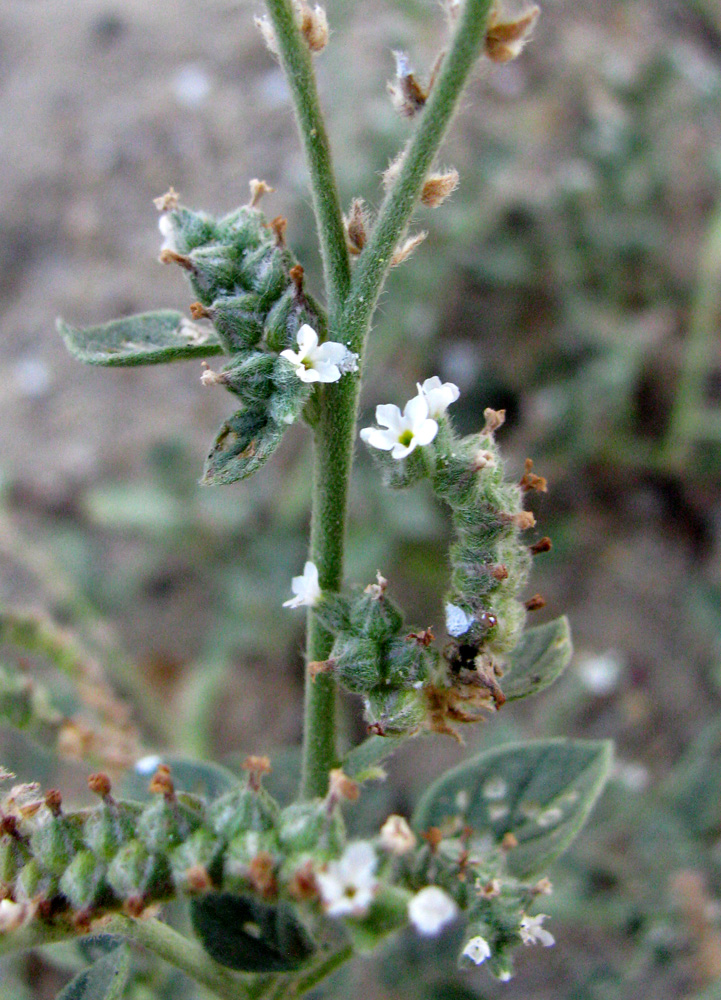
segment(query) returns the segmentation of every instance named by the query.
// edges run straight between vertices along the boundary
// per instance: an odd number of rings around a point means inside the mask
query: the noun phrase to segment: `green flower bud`
[[[298,312],[296,304],[296,288],[291,285],[278,299],[272,306],[267,314],[264,327],[266,342],[270,349],[279,353],[283,349],[296,346],[296,334],[301,324],[296,325],[293,321]]]
[[[278,822],[279,810],[276,801],[261,787],[257,790],[246,786],[218,798],[210,807],[208,814],[208,822],[217,835],[228,841],[233,839],[237,834],[248,831],[263,832],[272,831]]]
[[[37,859],[33,858],[22,869],[15,883],[15,896],[17,902],[28,902],[40,899],[49,899],[56,895],[58,886],[58,877],[47,872]]]
[[[251,252],[244,257],[240,273],[240,279],[243,285],[258,294],[261,304],[261,309],[267,309],[276,301],[286,288],[289,280],[288,275],[288,268],[289,264],[287,252],[275,247],[261,246],[258,250]]]
[[[36,828],[30,839],[30,848],[33,855],[47,872],[60,876],[82,845],[81,829],[77,817],[66,817],[62,815],[52,815],[50,819]]]
[[[415,638],[406,638],[396,637],[385,647],[383,662],[384,677],[387,683],[393,687],[414,687],[428,679],[433,660],[433,653]]]
[[[103,803],[89,814],[83,826],[83,841],[97,858],[107,862],[111,861],[118,849],[134,837],[135,826],[142,809],[139,804],[131,803]]]
[[[173,881],[178,891],[189,892],[198,891],[202,888],[208,888],[221,874],[223,842],[206,829],[200,828],[178,847],[171,851],[169,858]],[[207,879],[207,885],[202,885]]]
[[[148,805],[144,808],[136,826],[136,836],[147,848],[149,852],[165,852],[176,846],[184,840],[201,824],[202,818],[198,812],[185,806],[177,799],[159,795]]]
[[[177,252],[186,254],[195,249],[206,245],[214,241],[217,237],[217,229],[215,220],[205,212],[196,212],[181,206],[167,214],[172,224],[175,248]]]
[[[7,886],[12,885],[21,869],[31,858],[30,850],[23,842],[9,835],[4,835],[0,840],[0,884]]]
[[[263,324],[259,297],[252,292],[216,299],[211,308],[213,324],[226,352],[231,355],[252,349],[259,343],[263,334]]]
[[[313,606],[314,613],[325,628],[334,634],[340,633],[348,630],[350,623],[350,609],[348,597],[334,592],[323,592],[321,599]]]
[[[344,821],[339,809],[334,808],[329,811],[328,805],[322,800],[294,803],[282,810],[277,833],[282,847],[287,853],[300,854],[307,852],[323,852],[331,856],[336,856],[342,853],[346,838]]]
[[[370,638],[378,642],[386,641],[396,636],[403,629],[404,618],[400,609],[385,593],[385,580],[370,586],[353,600],[350,609],[350,631],[356,635]]]
[[[123,900],[138,896],[153,898],[161,898],[171,892],[172,884],[170,868],[167,858],[161,854],[151,854],[140,840],[134,840],[121,849],[113,860],[108,870],[107,881],[116,894]]]
[[[258,209],[245,205],[225,215],[217,222],[216,227],[219,240],[233,243],[239,250],[248,251],[256,249],[268,236],[268,232],[263,214]]]
[[[192,286],[202,304],[208,306],[219,297],[236,292],[239,284],[244,284],[241,279],[241,262],[237,251],[232,245],[213,245],[193,250],[189,256],[189,275]]]
[[[426,702],[422,691],[414,690],[377,688],[365,697],[365,717],[370,726],[378,735],[389,736],[405,735],[414,733],[422,726],[426,717]]]
[[[107,866],[99,862],[93,853],[87,849],[78,853],[62,875],[59,886],[62,893],[70,902],[73,908],[77,910],[86,910],[100,903],[104,896],[109,896],[110,891],[106,879]]]
[[[273,389],[271,378],[276,359],[274,355],[263,352],[255,352],[244,357],[243,361],[224,367],[219,376],[225,386],[245,402],[252,403],[263,401],[269,397]]]
[[[332,648],[330,656],[334,675],[340,684],[350,693],[365,694],[383,681],[382,664],[382,650],[378,643],[372,639],[341,635],[336,640]]]

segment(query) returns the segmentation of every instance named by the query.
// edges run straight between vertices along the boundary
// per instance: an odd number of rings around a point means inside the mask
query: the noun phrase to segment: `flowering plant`
[[[606,743],[558,740],[506,745],[465,761],[429,787],[409,819],[391,814],[370,839],[349,839],[343,816],[401,743],[438,734],[460,740],[458,729],[550,685],[567,665],[571,649],[566,619],[526,630],[526,612],[543,605],[539,596],[522,599],[533,555],[549,550],[549,540],[525,541],[536,520],[523,506],[526,493],[547,488],[529,462],[519,483],[507,478],[496,438],[505,414],[487,407],[479,432],[460,438],[448,413],[460,390],[436,376],[427,378],[401,410],[394,402],[376,406],[377,425],[359,431],[390,489],[405,489],[424,480],[449,509],[453,527],[444,640],[409,625],[382,575],[362,589],[344,585],[345,520],[363,362],[374,310],[390,267],[402,265],[423,237],[406,235],[417,202],[437,208],[459,184],[456,171],[434,172],[434,160],[473,66],[480,56],[499,63],[518,56],[538,15],[535,7],[513,18],[486,0],[447,0],[449,38],[427,88],[418,81],[405,54],[396,52],[397,75],[389,90],[399,112],[418,121],[413,137],[385,174],[386,196],[375,220],[358,198],[343,218],[311,61],[329,41],[326,13],[302,0],[270,0],[258,27],[287,75],[308,167],[324,268],[325,306],[307,291],[303,268],[288,246],[285,219],[268,220],[259,208],[268,184],[254,179],[248,203],[219,218],[185,208],[172,188],[159,199],[162,261],[182,267],[194,292],[189,317],[165,309],[82,330],[58,323],[69,349],[84,362],[108,366],[164,363],[179,358],[203,359],[202,383],[228,389],[239,407],[219,428],[206,460],[202,483],[213,487],[247,479],[272,457],[289,425],[303,420],[314,434],[315,466],[310,555],[284,606],[309,609],[302,783],[297,800],[282,806],[263,786],[270,761],[248,756],[243,780],[219,769],[206,795],[161,756],[143,757],[135,769],[149,778],[150,800],[116,797],[106,772],[92,774],[88,785],[100,802],[93,810],[65,811],[59,792],[16,784],[4,795],[0,823],[0,944],[6,949],[103,933],[106,952],[67,988],[64,997],[118,998],[130,973],[128,939],[160,955],[222,998],[301,996],[351,957],[405,925],[433,937],[455,922],[463,927],[460,966],[484,966],[501,981],[513,975],[512,953],[520,945],[555,943],[533,904],[551,889],[544,871],[580,830],[607,776],[611,751]],[[338,687],[362,699],[368,738],[341,756],[335,731]],[[191,937],[157,917],[157,905],[178,897],[189,902]],[[219,354],[227,359],[219,371],[203,360]]]

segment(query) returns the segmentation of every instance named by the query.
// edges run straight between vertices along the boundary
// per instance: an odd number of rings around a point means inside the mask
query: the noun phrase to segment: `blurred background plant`
[[[400,937],[378,960],[343,972],[342,995],[452,1000],[533,994],[540,998],[717,997],[721,970],[721,757],[716,719],[721,705],[721,575],[719,571],[721,394],[720,357],[721,17],[710,1],[549,2],[525,58],[477,79],[443,158],[461,172],[461,186],[443,212],[421,220],[429,240],[393,278],[371,343],[367,409],[436,372],[462,387],[455,418],[468,432],[486,405],[508,410],[502,443],[520,471],[528,454],[551,484],[535,508],[555,547],[537,563],[535,582],[548,602],[537,620],[570,614],[577,651],[572,668],[551,694],[509,709],[470,738],[476,750],[519,736],[573,734],[617,740],[618,770],[590,825],[558,869],[548,904],[561,944],[537,957],[530,948],[517,981],[507,985],[452,971],[455,942]],[[52,719],[81,711],[91,734],[104,707],[84,703],[66,669],[100,662],[121,696],[140,707],[131,720],[114,704],[121,758],[129,744],[221,759],[233,770],[249,751],[290,764],[301,728],[301,621],[280,611],[290,576],[303,562],[310,481],[310,450],[299,432],[252,484],[214,490],[196,485],[205,443],[227,408],[220,395],[202,390],[195,364],[111,373],[78,368],[51,333],[56,313],[91,322],[154,305],[188,307],[182,279],[155,264],[158,240],[152,198],[172,183],[188,202],[222,212],[244,199],[247,176],[264,176],[276,189],[272,209],[289,217],[289,240],[314,282],[317,244],[283,78],[253,29],[251,7],[220,0],[157,7],[134,0],[91,0],[74,10],[0,2],[3,160],[0,371],[0,607],[34,607],[47,628],[26,651],[4,640],[2,662],[24,665],[34,682],[0,696],[0,712],[35,740],[2,730],[0,760],[20,776],[84,793],[83,766],[57,763],[37,745],[57,738]],[[379,175],[408,131],[384,95],[394,48],[408,47],[421,77],[429,73],[439,17],[434,0],[367,0],[361,5],[328,3],[336,38],[318,66],[346,205],[354,195],[380,202]],[[363,454],[355,475],[347,576],[365,580],[382,568],[413,619],[439,620],[449,525],[428,491],[388,494]],[[354,818],[359,833],[405,805],[461,752],[439,740],[432,766],[406,751]],[[74,946],[3,962],[0,984],[10,997],[51,997],[81,962]],[[133,997],[200,997],[199,989],[146,959]],[[71,652],[57,627],[76,630],[83,648]],[[348,704],[348,733],[363,726]]]

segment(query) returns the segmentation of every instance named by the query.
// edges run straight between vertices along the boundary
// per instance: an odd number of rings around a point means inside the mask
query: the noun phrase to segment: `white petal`
[[[392,458],[396,460],[401,460],[408,456],[416,447],[418,443],[417,438],[412,437],[410,442],[406,445],[398,441],[394,443],[391,454]]]
[[[303,575],[294,577],[291,582],[291,590],[295,596],[282,604],[285,607],[296,608],[302,606],[313,606],[321,596],[317,568],[313,562],[307,561],[304,567]]]
[[[280,352],[280,357],[283,357],[296,367],[301,364],[301,355],[290,349],[286,349]]]
[[[433,936],[438,934],[443,927],[455,918],[458,908],[453,899],[445,892],[437,886],[428,886],[421,890],[409,901],[408,908],[409,920],[422,935]]]
[[[318,343],[318,336],[315,330],[309,324],[304,324],[299,329],[297,335],[297,342],[299,346],[299,353],[301,358],[305,358],[311,351],[317,347]]]
[[[438,425],[436,421],[432,419],[427,419],[415,428],[415,438],[419,446],[424,446],[433,441],[437,434],[438,430]]]
[[[398,444],[395,436],[387,431],[372,427],[367,427],[360,430],[360,436],[363,441],[370,446],[378,449],[387,451],[393,449]]]
[[[314,368],[307,368],[301,363],[296,369],[296,373],[300,380],[306,383],[313,383],[323,381],[318,371]]]
[[[314,365],[317,361],[339,365],[344,359],[346,354],[349,353],[344,345],[336,342],[326,342],[316,348],[312,353],[312,358]]]
[[[462,955],[468,958],[477,965],[481,964],[487,959],[491,957],[491,949],[486,939],[478,935],[469,940],[462,951]]]
[[[426,379],[422,385],[418,384],[418,390],[420,394],[429,395],[434,390],[441,388],[442,384],[439,376],[433,376],[433,377]]]
[[[475,619],[458,606],[448,603],[445,608],[446,616],[446,630],[452,637],[457,637],[465,633],[471,626]]]
[[[399,433],[403,428],[401,411],[395,404],[381,404],[376,407],[376,422],[382,426]]]
[[[407,402],[403,412],[403,417],[411,422],[411,425],[415,431],[416,426],[419,426],[428,419],[428,403],[424,396],[418,395]]]
[[[326,361],[314,361],[312,370],[317,371],[317,381],[324,383],[332,383],[338,381],[341,377],[341,371],[337,365]]]

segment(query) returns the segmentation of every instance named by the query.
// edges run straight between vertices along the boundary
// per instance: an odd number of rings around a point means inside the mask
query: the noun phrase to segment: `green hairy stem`
[[[314,207],[327,282],[331,335],[359,354],[360,366],[377,299],[391,265],[392,254],[403,234],[420,195],[422,185],[438,151],[483,42],[491,0],[467,0],[439,78],[424,109],[397,182],[386,197],[372,235],[359,260],[350,287],[348,256],[337,194],[310,55],[295,21],[291,0],[268,0],[267,7],[276,35],[282,64],[290,83],[295,112],[310,175]],[[361,378],[349,376],[323,389],[320,418],[315,430],[314,481],[310,556],[318,568],[323,590],[339,590],[342,581],[348,493]],[[326,792],[328,771],[336,764],[335,727],[335,682],[325,675],[314,680],[306,676],[302,794],[307,798]],[[315,619],[311,611],[308,617],[307,661],[325,660],[332,646],[332,637]]]

